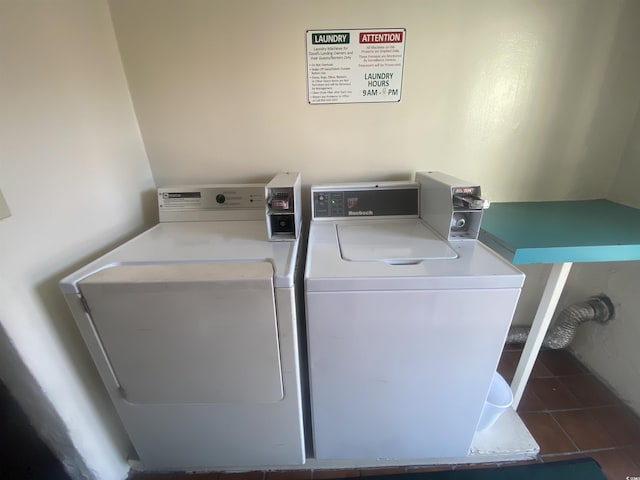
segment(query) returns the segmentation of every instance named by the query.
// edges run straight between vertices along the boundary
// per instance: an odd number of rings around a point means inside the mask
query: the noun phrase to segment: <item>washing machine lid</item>
[[[275,288],[293,286],[299,240],[280,242],[269,241],[264,220],[245,220],[241,221],[177,222],[161,223],[144,232],[70,275],[62,279],[60,286],[63,293],[79,293],[78,282],[83,279],[102,269],[118,265],[132,265],[186,263],[212,263],[269,262],[273,268],[273,283]]]
[[[374,221],[370,223],[352,222],[337,225],[337,235],[342,259],[349,261],[378,261],[390,264],[412,264],[427,260],[444,259],[453,259],[458,257],[457,253],[431,230],[421,223],[416,221],[402,222],[386,222]]]

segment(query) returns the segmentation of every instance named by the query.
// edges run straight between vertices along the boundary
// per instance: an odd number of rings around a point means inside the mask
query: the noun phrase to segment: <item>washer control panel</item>
[[[367,183],[342,186],[312,186],[312,193],[313,219],[334,218],[391,217],[401,216],[406,217],[417,217],[419,212],[419,188],[417,184],[409,182],[383,182],[376,184]]]

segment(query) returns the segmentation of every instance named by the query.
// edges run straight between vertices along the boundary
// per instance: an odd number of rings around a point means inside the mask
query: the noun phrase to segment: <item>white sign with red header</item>
[[[310,104],[363,103],[400,102],[402,78],[406,29],[337,30],[307,30],[307,62],[308,100]]]

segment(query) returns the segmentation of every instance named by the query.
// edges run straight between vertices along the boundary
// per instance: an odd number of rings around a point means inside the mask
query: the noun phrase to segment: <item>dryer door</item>
[[[270,262],[222,262],[203,264],[117,265],[100,271],[79,282],[79,288],[86,301],[95,332],[126,400],[138,404],[216,403],[258,403],[278,401],[283,398],[283,391],[273,284],[273,268]]]

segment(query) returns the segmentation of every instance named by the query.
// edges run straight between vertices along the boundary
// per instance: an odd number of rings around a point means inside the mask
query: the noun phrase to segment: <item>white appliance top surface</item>
[[[406,222],[383,222],[375,221],[370,223],[366,222],[349,222],[336,225],[338,241],[343,260],[352,261],[381,261],[392,264],[407,264],[416,263],[424,260],[447,259],[457,258],[458,254],[432,231],[419,222],[412,221]]]
[[[524,282],[524,274],[508,262],[478,241],[447,242],[439,236],[420,219],[350,219],[331,221],[311,221],[305,273],[305,288],[309,291],[362,290],[398,290],[468,288],[521,288]]]
[[[60,284],[64,293],[79,293],[77,282],[102,269],[117,265],[223,262],[271,262],[274,268],[274,287],[292,287],[298,247],[298,241],[274,242],[268,240],[264,219],[252,221],[178,222],[161,223],[144,232],[63,279]]]

